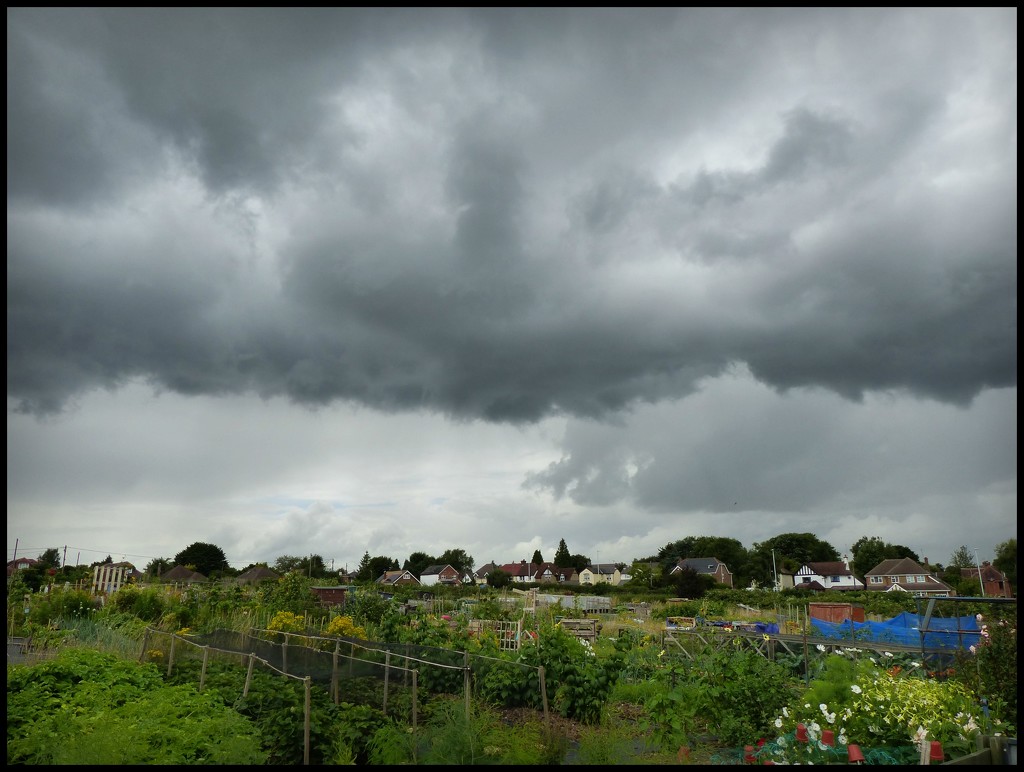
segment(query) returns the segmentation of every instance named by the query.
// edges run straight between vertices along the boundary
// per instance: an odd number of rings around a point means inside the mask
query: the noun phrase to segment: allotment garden
[[[966,598],[929,605],[927,619],[952,622],[949,646],[882,639],[854,628],[831,637],[808,618],[806,594],[713,590],[698,600],[645,598],[596,612],[569,595],[547,604],[538,593],[474,590],[386,596],[371,588],[351,588],[344,606],[323,607],[299,573],[257,586],[126,587],[101,600],[71,588],[27,595],[14,584],[8,589],[8,764],[41,764],[479,764],[483,765],[856,763],[901,765],[964,759],[984,746],[1004,748],[1016,739],[1016,602]],[[863,597],[867,615],[879,621],[921,612],[919,600]]]

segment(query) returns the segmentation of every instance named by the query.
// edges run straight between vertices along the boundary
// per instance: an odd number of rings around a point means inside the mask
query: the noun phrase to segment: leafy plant
[[[213,695],[200,693],[191,685],[164,686],[155,666],[127,662],[109,654],[78,648],[65,650],[55,659],[32,666],[8,667],[8,735],[7,760],[9,764],[139,765],[148,764],[262,764],[266,759],[254,727]]]

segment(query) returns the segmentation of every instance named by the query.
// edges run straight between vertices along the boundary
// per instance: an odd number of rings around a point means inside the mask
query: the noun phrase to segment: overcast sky
[[[944,564],[961,545],[990,560],[997,544],[1017,535],[1017,9],[171,9],[7,8],[7,559],[66,547],[68,563],[171,557],[196,541],[217,544],[234,567],[312,553],[353,570],[365,552],[398,559],[462,548],[479,564],[553,557],[559,541],[596,562],[632,562],[686,536],[731,536],[748,547],[784,532],[812,532],[844,554],[860,536],[876,536]]]

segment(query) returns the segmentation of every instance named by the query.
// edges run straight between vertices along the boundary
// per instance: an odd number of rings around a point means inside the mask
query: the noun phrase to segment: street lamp
[[[773,588],[775,591],[779,591],[779,582],[778,575],[776,567],[775,550],[772,548],[773,568]]]
[[[984,581],[983,580],[980,561],[978,557],[978,547],[973,548],[976,559],[976,563],[978,570],[978,574],[979,582],[981,589],[981,596],[985,597]]]

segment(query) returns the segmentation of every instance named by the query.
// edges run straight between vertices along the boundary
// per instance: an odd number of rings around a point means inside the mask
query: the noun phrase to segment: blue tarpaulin
[[[811,624],[819,636],[830,639],[871,642],[875,643],[884,642],[914,646],[922,646],[921,618],[917,615],[905,612],[889,620],[881,622],[855,622],[849,619],[838,624],[811,618]],[[980,626],[974,615],[949,618],[931,617],[924,633],[923,646],[928,649],[965,648],[978,644],[980,637]]]

